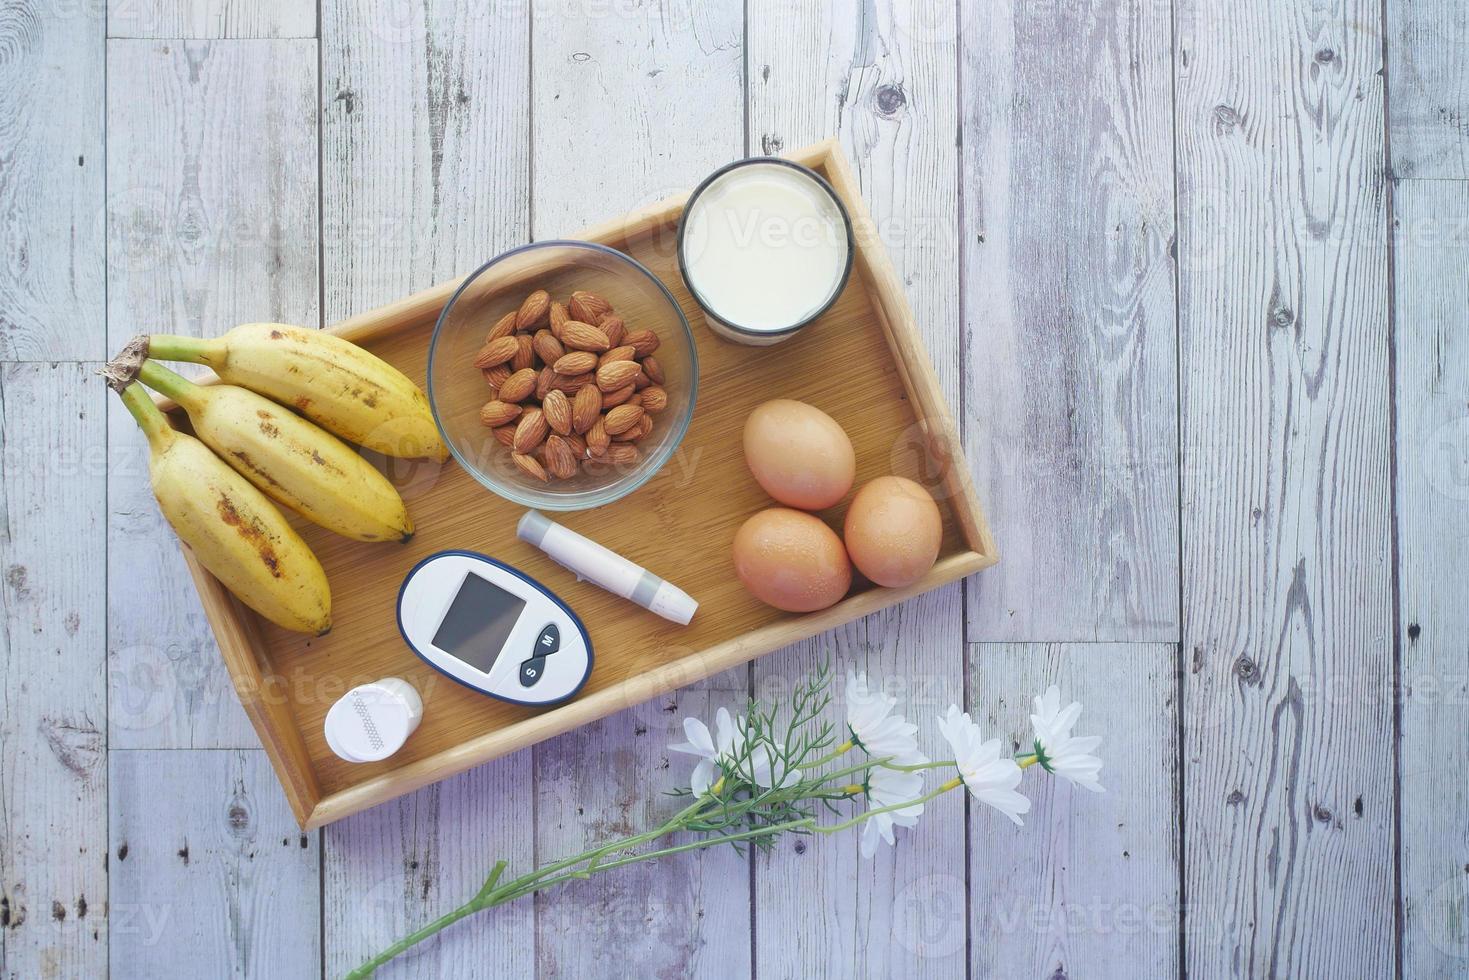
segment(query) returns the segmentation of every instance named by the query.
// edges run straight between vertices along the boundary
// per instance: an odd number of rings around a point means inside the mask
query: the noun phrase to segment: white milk
[[[709,184],[691,204],[685,218],[682,254],[685,279],[702,307],[723,323],[710,322],[710,326],[727,338],[753,344],[773,344],[793,334],[793,328],[821,310],[841,288],[848,268],[849,240],[843,214],[831,194],[805,171],[774,163],[758,162],[732,168]]]

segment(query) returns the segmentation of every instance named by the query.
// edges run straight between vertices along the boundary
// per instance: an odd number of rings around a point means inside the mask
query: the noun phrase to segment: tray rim
[[[401,768],[324,796],[288,704],[266,696],[267,679],[255,650],[264,645],[257,616],[236,599],[180,545],[238,697],[282,785],[295,818],[303,831],[318,828],[513,752],[957,580],[996,564],[1000,558],[973,483],[956,426],[897,272],[878,233],[839,140],[830,138],[782,156],[814,169],[824,169],[852,218],[858,278],[886,339],[925,436],[952,460],[945,481],[951,512],[969,549],[941,558],[923,579],[903,589],[874,589],[848,597],[828,609],[777,622],[689,654],[658,669],[576,699],[506,727],[482,734]],[[434,318],[465,277],[459,276],[323,328],[356,343],[388,332],[405,319]],[[682,192],[563,237],[603,243],[627,243],[663,225],[680,212],[689,195]],[[197,379],[202,385],[218,382],[212,371]],[[166,411],[175,407],[169,399],[155,398]]]

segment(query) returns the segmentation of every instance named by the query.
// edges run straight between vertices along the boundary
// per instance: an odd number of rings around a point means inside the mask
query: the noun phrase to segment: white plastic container
[[[690,195],[678,227],[678,257],[680,270],[692,296],[707,315],[710,328],[728,340],[758,346],[780,343],[825,312],[835,301],[849,278],[854,249],[849,215],[831,187],[814,171],[788,160],[764,157],[738,161],[715,171]]]
[[[419,694],[411,684],[397,677],[390,677],[352,689],[329,709],[324,724],[325,739],[333,752],[346,761],[357,763],[381,761],[396,753],[418,726],[423,714],[423,706]]]

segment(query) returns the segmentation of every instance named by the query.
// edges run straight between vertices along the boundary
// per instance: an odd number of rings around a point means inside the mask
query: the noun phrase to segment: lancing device
[[[699,604],[683,591],[620,555],[580,534],[550,520],[536,510],[529,510],[518,523],[517,534],[520,539],[538,548],[582,579],[589,581],[614,594],[629,600],[672,622],[687,626]]]

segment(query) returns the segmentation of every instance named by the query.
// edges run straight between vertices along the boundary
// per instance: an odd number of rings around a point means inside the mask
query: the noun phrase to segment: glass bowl
[[[427,372],[427,392],[438,428],[456,460],[486,488],[515,503],[546,510],[568,511],[597,507],[617,500],[640,487],[666,463],[683,439],[694,409],[698,383],[697,355],[690,327],[674,296],[648,269],[624,253],[591,242],[552,240],[523,245],[491,260],[467,277],[441,312],[430,343]],[[574,290],[587,290],[605,298],[630,330],[651,329],[661,341],[654,355],[665,374],[666,408],[654,415],[651,433],[637,442],[638,459],[630,464],[599,463],[570,478],[543,483],[517,469],[508,450],[479,419],[479,411],[493,394],[474,360],[493,324],[537,288],[548,291],[552,299],[565,304]]]

